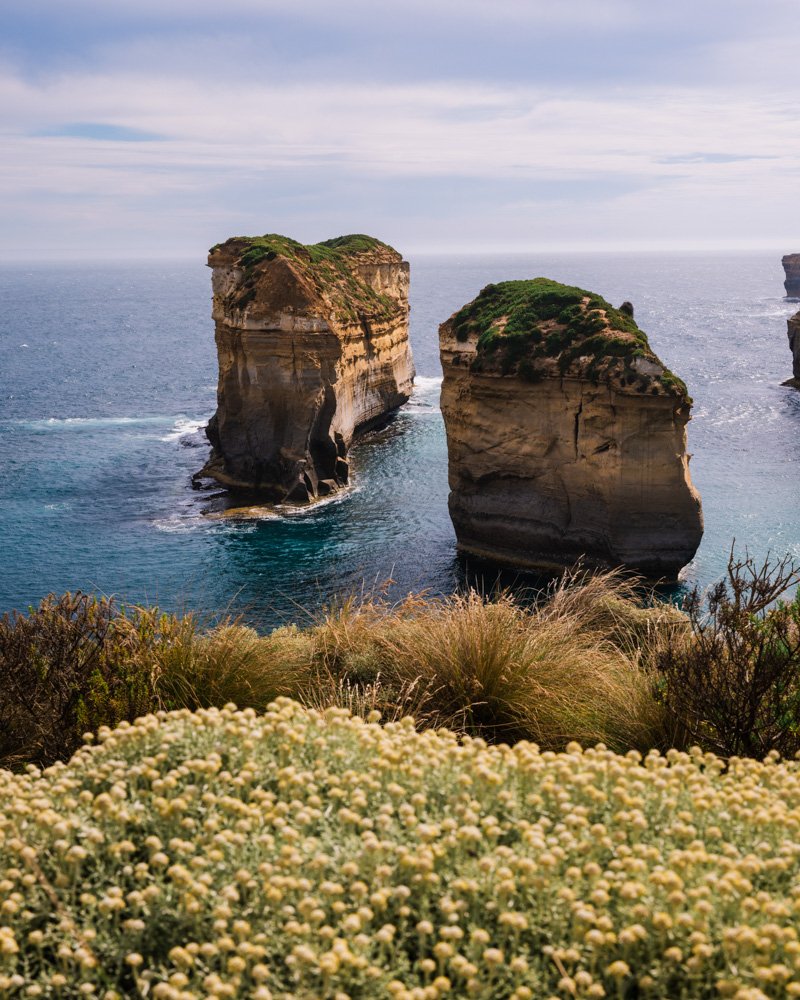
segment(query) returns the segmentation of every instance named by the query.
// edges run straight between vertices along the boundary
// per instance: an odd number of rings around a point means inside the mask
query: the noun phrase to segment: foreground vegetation
[[[421,1000],[450,996],[496,998],[632,997],[755,1000],[800,996],[800,764],[720,759],[698,752],[620,756],[602,747],[543,753],[530,742],[496,746],[445,731],[415,731],[413,719],[379,725],[334,708],[320,713],[281,698],[264,715],[227,708],[157,714],[99,733],[97,744],[82,750],[68,763],[17,775],[0,771],[0,996],[151,997],[155,1000],[386,997]]]
[[[691,594],[683,614],[671,605],[645,601],[633,585],[617,574],[573,574],[527,607],[504,595],[489,601],[475,592],[436,600],[415,594],[392,606],[379,597],[336,604],[303,630],[291,625],[264,636],[234,621],[204,631],[193,616],[175,617],[147,608],[126,609],[109,600],[80,595],[50,598],[30,614],[0,618],[0,766],[45,765],[68,758],[80,745],[82,733],[156,711],[235,704],[262,710],[276,697],[289,696],[311,707],[343,706],[363,715],[375,709],[387,720],[413,714],[420,728],[443,726],[494,742],[534,741],[544,749],[561,750],[571,739],[588,746],[601,741],[616,751],[701,747],[719,754],[762,757],[772,750],[789,757],[800,750],[800,598],[781,603],[799,576],[789,561],[761,565],[731,557],[727,579],[706,596]]]

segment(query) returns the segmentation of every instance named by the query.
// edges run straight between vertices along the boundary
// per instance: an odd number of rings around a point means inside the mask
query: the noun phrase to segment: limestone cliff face
[[[233,238],[211,250],[208,263],[212,269],[213,305],[219,366],[218,408],[206,431],[213,447],[211,459],[201,473],[231,487],[256,489],[273,501],[305,502],[337,490],[348,481],[348,449],[356,433],[383,420],[410,397],[414,372],[408,336],[409,266],[394,249],[368,236],[347,236],[307,247],[285,237],[271,235],[255,238]]]
[[[632,307],[622,313],[592,293],[540,279],[492,285],[440,327],[440,350],[444,374],[442,401],[449,451],[450,510],[460,550],[510,566],[551,570],[570,565],[580,556],[592,565],[623,565],[652,576],[673,577],[695,554],[703,533],[700,499],[689,477],[686,435],[691,403],[684,385],[661,364],[632,318]]]
[[[782,264],[786,275],[784,283],[787,297],[792,298],[800,298],[800,253],[785,255],[782,259]]]
[[[799,311],[788,320],[788,335],[790,348],[793,356],[793,377],[784,384],[800,389],[800,311]]]

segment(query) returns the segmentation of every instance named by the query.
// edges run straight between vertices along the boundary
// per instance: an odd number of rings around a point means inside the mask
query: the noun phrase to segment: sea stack
[[[788,335],[790,348],[793,358],[793,377],[783,384],[785,385],[800,389],[800,310],[795,315],[789,318],[788,323]]]
[[[592,292],[540,278],[490,285],[440,327],[440,351],[444,374],[442,401],[449,453],[450,510],[460,551],[507,566],[548,571],[569,567],[580,558],[589,566],[625,566],[651,577],[673,579],[695,554],[703,533],[701,502],[689,476],[686,434],[692,404],[684,383],[659,361],[633,318],[630,304],[621,312]]]
[[[786,275],[784,283],[787,298],[800,298],[800,253],[796,253],[785,255],[782,259],[782,264]]]
[[[305,503],[338,490],[348,482],[348,450],[355,435],[380,423],[411,397],[414,371],[408,336],[409,265],[395,249],[367,235],[346,236],[307,246],[285,236],[234,237],[211,249],[207,263],[212,268],[213,314],[219,365],[218,407],[207,428],[213,454],[198,477],[210,477],[231,488],[254,490],[273,502]]]

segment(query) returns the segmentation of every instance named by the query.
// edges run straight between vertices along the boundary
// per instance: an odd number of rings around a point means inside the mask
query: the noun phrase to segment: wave
[[[324,508],[341,504],[346,502],[355,494],[360,492],[363,487],[351,483],[329,496],[318,499],[307,505],[299,506],[276,504],[272,510],[280,516],[288,518],[300,518],[312,515]]]
[[[218,530],[227,527],[247,528],[253,529],[254,527],[231,520],[230,524],[220,520],[203,516],[199,514],[172,514],[162,517],[153,519],[151,523],[156,530],[170,534],[191,532],[201,529],[208,531]]]
[[[721,427],[738,425],[753,426],[763,426],[784,419],[784,406],[760,401],[754,402],[738,402],[714,407],[702,406],[698,408],[694,415],[694,419],[705,423],[711,427]]]
[[[194,419],[183,417],[178,417],[169,433],[159,439],[164,442],[170,442],[181,441],[185,438],[189,438],[202,433],[202,443],[207,442],[203,432],[208,422],[208,418]]]
[[[797,305],[800,300],[786,300],[783,304],[778,306],[761,311],[751,311],[747,310],[743,313],[749,318],[767,318],[771,319],[788,318],[797,311]]]
[[[171,427],[166,435],[159,435],[158,440],[166,442],[178,442],[196,435],[199,437],[208,422],[208,418],[189,418],[185,416],[165,415],[143,417],[129,416],[103,417],[52,417],[29,420],[19,419],[0,421],[0,423],[35,432],[56,432],[67,431],[84,432],[120,429],[155,428]],[[197,444],[206,442],[203,434],[202,442],[198,439]]]
[[[430,414],[439,411],[439,399],[443,377],[439,376],[421,376],[416,378],[413,393],[403,412],[414,414]]]
[[[435,376],[416,376],[414,384],[414,395],[418,392],[423,392],[432,388],[440,388],[443,380],[443,375],[437,375]]]
[[[12,420],[4,422],[31,430],[87,430],[111,427],[144,426],[155,426],[165,424],[175,418],[167,416],[137,417],[123,416],[119,417],[53,417],[30,420]]]

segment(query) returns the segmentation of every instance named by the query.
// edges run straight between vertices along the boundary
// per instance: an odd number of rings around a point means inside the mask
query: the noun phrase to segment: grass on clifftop
[[[498,370],[503,374],[515,372],[525,379],[535,381],[543,375],[543,368],[536,363],[546,359],[556,359],[561,373],[565,374],[578,359],[588,358],[584,372],[596,382],[603,375],[617,374],[624,385],[645,388],[653,384],[654,378],[636,373],[631,365],[638,358],[661,364],[649,345],[646,334],[641,331],[631,315],[613,307],[606,300],[589,291],[543,278],[488,284],[475,299],[460,310],[453,319],[453,329],[458,340],[464,341],[473,336],[477,337],[477,356],[473,364],[475,370]],[[686,394],[685,384],[667,369],[657,382],[668,392]]]
[[[210,255],[230,244],[235,250],[238,265],[244,268],[243,290],[238,293],[237,307],[243,308],[256,297],[255,285],[260,264],[282,257],[292,262],[312,283],[318,291],[332,297],[338,308],[351,320],[357,320],[362,313],[377,318],[388,318],[396,313],[397,305],[391,298],[376,291],[352,271],[359,258],[378,251],[401,258],[394,249],[376,238],[361,234],[345,235],[307,246],[291,238],[276,233],[255,237],[234,237],[225,244],[218,244],[211,248]]]
[[[104,1000],[145,997],[155,1000],[337,1000],[473,998],[477,1000],[666,1000],[782,1000],[800,996],[800,764],[776,760],[728,762],[698,752],[619,756],[602,747],[545,753],[531,743],[495,747],[445,731],[417,732],[411,719],[379,725],[335,708],[317,713],[280,698],[262,715],[233,708],[151,715],[113,730],[106,728],[68,764],[18,775],[0,771],[0,996]]]

